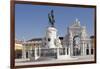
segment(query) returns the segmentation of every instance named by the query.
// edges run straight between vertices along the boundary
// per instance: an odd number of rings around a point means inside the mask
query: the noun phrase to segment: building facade
[[[79,55],[83,56],[88,55],[90,54],[91,56],[91,40],[88,35],[86,28],[86,26],[82,26],[81,27],[80,22],[77,18],[76,20],[72,25],[67,28],[67,33],[64,39],[64,46],[68,48],[69,49],[70,47],[70,52],[71,56],[81,56]]]

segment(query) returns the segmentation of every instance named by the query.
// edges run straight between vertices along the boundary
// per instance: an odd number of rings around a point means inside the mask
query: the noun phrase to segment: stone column
[[[89,40],[89,55],[91,55],[91,44]]]
[[[35,46],[34,53],[35,60],[38,58],[37,53],[37,48]]]
[[[41,48],[39,46],[39,56],[41,56]]]
[[[83,40],[82,40],[81,44],[82,43],[81,47],[82,45],[81,51],[81,55],[84,56],[85,54],[85,44]]]
[[[26,59],[26,52],[25,45],[23,45],[22,54],[22,59]]]
[[[73,35],[71,31],[69,31],[69,44],[70,52],[70,56],[73,56]]]
[[[70,55],[73,56],[73,41],[71,39],[70,43],[70,47],[69,45],[70,51]]]
[[[56,56],[58,60],[59,56],[59,48],[55,48],[57,49],[57,56]]]
[[[68,54],[69,56],[71,52],[69,51],[71,50],[69,46],[68,50]]]
[[[67,47],[65,47],[65,55],[69,55],[67,53]]]
[[[81,45],[81,56],[83,56],[83,46],[84,46],[82,41],[80,47]]]
[[[86,54],[86,49],[87,45],[88,44],[84,43],[84,48],[83,46],[84,53],[84,57]]]

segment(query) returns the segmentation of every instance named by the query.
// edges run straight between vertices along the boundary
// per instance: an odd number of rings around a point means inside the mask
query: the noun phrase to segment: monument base
[[[56,59],[59,60],[75,60],[79,58],[74,57],[76,58],[74,58],[69,55],[61,55]]]

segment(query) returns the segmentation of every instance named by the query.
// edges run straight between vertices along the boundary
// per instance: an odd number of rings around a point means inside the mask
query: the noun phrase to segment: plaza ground
[[[15,62],[15,66],[28,65],[33,65],[44,64],[48,64],[61,63],[66,63],[79,62],[92,61],[94,61],[94,55],[89,55],[87,56],[76,56],[69,58],[65,58],[65,57],[60,59],[56,59],[49,57],[41,57],[37,60],[31,61],[28,59],[16,59]]]

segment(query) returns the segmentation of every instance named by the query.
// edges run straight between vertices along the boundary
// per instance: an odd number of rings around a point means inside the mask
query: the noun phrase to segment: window
[[[46,46],[46,43],[45,44]]]
[[[28,52],[26,52],[26,58],[28,58]]]
[[[73,55],[76,56],[80,55],[81,54],[80,51],[80,38],[77,34],[75,37],[74,35],[73,42]]]
[[[50,41],[50,38],[48,38],[48,41]]]
[[[89,55],[89,49],[86,49],[86,54]]]
[[[93,56],[93,49],[91,49],[91,53]]]

